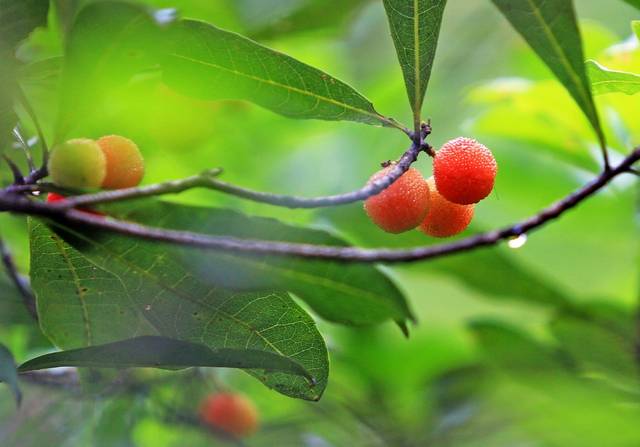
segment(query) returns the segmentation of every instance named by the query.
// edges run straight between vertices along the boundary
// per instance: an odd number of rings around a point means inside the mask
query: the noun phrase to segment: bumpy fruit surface
[[[429,187],[420,172],[414,168],[410,168],[389,187],[377,195],[367,199],[364,204],[365,211],[374,223],[386,232],[393,233],[400,233],[417,227],[423,220],[428,210],[430,200]],[[383,169],[371,177],[369,183],[384,176],[394,167],[391,166]]]
[[[492,190],[497,172],[497,163],[490,150],[475,140],[468,138],[460,137],[446,143],[436,154],[434,160],[434,176],[439,193],[451,202],[464,205],[476,203],[488,196]]]
[[[97,143],[102,150],[106,158],[106,175],[101,186],[107,189],[115,189],[133,187],[138,185],[144,175],[144,160],[137,145],[132,141],[121,136],[113,135],[101,137]]]
[[[431,202],[429,210],[424,220],[420,226],[419,230],[430,236],[441,238],[455,235],[466,229],[472,220],[474,213],[474,205],[462,205],[450,202],[441,195],[436,188],[434,177],[430,177],[427,181],[431,192]]]
[[[242,395],[230,393],[221,393],[208,396],[204,401],[200,408],[200,417],[202,422],[236,437],[242,437],[247,436],[255,432],[258,427],[258,413],[252,402]]]
[[[48,164],[48,169],[52,179],[53,183],[59,186],[69,188],[97,188],[101,186],[106,176],[107,169],[105,156],[99,145],[95,141],[88,139],[73,139],[53,147]]]

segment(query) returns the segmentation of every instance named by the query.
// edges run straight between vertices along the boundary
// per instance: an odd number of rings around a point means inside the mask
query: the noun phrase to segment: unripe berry
[[[258,427],[258,414],[256,409],[251,401],[242,395],[230,393],[220,393],[208,396],[203,402],[200,408],[200,418],[202,422],[236,437],[242,437],[247,436],[255,432]]]
[[[71,188],[96,188],[100,187],[104,180],[107,172],[105,155],[98,144],[94,141],[89,139],[73,139],[53,147],[48,164],[48,169],[54,184],[62,187]]]
[[[133,187],[137,186],[140,182],[144,174],[144,160],[136,144],[132,141],[121,136],[112,135],[100,138],[97,142],[106,157],[106,175],[101,186],[107,189],[115,189]]]
[[[430,198],[429,189],[425,180],[418,170],[410,168],[390,186],[379,194],[368,198],[364,204],[365,211],[374,223],[386,232],[393,233],[400,233],[417,227],[423,220],[428,210]],[[394,167],[390,166],[383,169],[370,178],[369,183],[384,176]]]
[[[465,230],[473,218],[475,205],[462,205],[450,202],[441,195],[436,188],[434,177],[430,177],[427,181],[431,194],[431,202],[429,210],[424,220],[420,226],[419,230],[430,236],[441,238],[453,236]]]
[[[493,188],[497,170],[497,163],[490,150],[475,140],[468,138],[460,137],[446,143],[435,155],[433,168],[435,181],[439,192],[448,200],[455,203],[464,205],[476,203],[489,195]]]

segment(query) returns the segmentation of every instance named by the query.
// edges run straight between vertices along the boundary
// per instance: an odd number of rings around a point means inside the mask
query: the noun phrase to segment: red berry
[[[430,177],[427,181],[431,191],[431,204],[428,212],[424,220],[420,226],[419,230],[430,236],[441,238],[455,235],[465,230],[473,218],[475,205],[462,205],[450,202],[441,195],[436,188],[434,177]]]
[[[45,200],[49,203],[63,202],[66,198],[65,196],[57,193],[56,193],[51,192],[47,194],[47,199]],[[82,208],[77,210],[80,211],[97,216],[102,217],[107,216],[103,213],[89,209],[86,209]]]
[[[64,201],[65,197],[65,196],[55,193],[51,192],[47,194],[47,201],[48,203],[52,203]]]
[[[368,198],[364,204],[365,211],[374,223],[385,231],[392,233],[400,233],[417,227],[423,219],[429,207],[430,194],[426,181],[418,170],[410,168],[390,186],[379,194]],[[390,166],[373,175],[369,181],[371,182],[386,175],[393,167]]]
[[[497,163],[490,150],[475,140],[468,138],[460,137],[446,143],[436,154],[434,160],[434,176],[438,191],[448,200],[454,203],[466,205],[476,203],[488,196],[492,190],[497,172]]]
[[[220,393],[208,396],[203,402],[200,408],[200,417],[202,422],[236,437],[242,437],[247,436],[255,432],[258,427],[258,414],[256,409],[251,401],[242,395],[230,393]]]

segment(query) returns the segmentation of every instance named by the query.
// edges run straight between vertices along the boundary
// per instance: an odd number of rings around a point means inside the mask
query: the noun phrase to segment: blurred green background
[[[639,296],[637,183],[631,176],[618,178],[609,188],[532,236],[521,249],[504,246],[433,261],[383,267],[407,295],[419,320],[407,340],[393,324],[363,330],[317,322],[330,348],[331,376],[321,403],[296,401],[272,392],[241,372],[223,370],[168,373],[141,370],[129,373],[143,384],[138,392],[107,393],[93,388],[81,397],[53,388],[26,386],[26,401],[17,413],[7,389],[0,389],[3,420],[0,424],[1,446],[179,446],[224,445],[225,441],[172,415],[173,411],[191,415],[203,394],[221,387],[239,390],[256,401],[264,426],[246,445],[318,446],[640,446],[640,400],[633,319]],[[429,141],[436,147],[459,135],[475,137],[493,150],[500,168],[494,193],[477,207],[477,215],[470,233],[512,224],[576,189],[598,171],[598,153],[594,134],[577,106],[488,0],[449,1],[423,115],[432,119],[434,131]],[[72,136],[126,135],[138,142],[147,162],[147,183],[188,176],[210,167],[224,167],[224,180],[260,190],[286,194],[325,195],[359,188],[384,160],[395,159],[407,148],[402,133],[353,123],[290,120],[243,101],[195,101],[170,91],[157,77],[141,75],[112,93],[98,119],[77,123]],[[146,0],[152,7],[177,9],[182,17],[201,19],[248,36],[343,79],[371,99],[380,112],[408,123],[411,119],[403,82],[381,1],[348,0]],[[226,206],[253,214],[330,229],[358,245],[399,247],[431,243],[423,234],[385,235],[366,219],[360,205],[317,211],[292,211],[241,201],[211,191],[193,191],[170,200],[209,206]],[[576,1],[587,56],[615,69],[640,73],[640,49],[629,25],[640,13],[622,2],[595,0]],[[640,96],[615,94],[596,97],[615,158],[640,144]],[[31,62],[61,55],[68,11],[89,1],[58,2],[47,29],[38,29],[20,49],[21,59]],[[26,317],[1,316],[0,340],[22,361],[50,348]],[[56,99],[54,70],[50,77],[34,79],[24,87],[52,138]],[[23,271],[27,272],[28,243],[24,219],[2,214],[0,226]],[[5,277],[0,275],[0,296],[16,301]],[[431,163],[424,157],[416,165],[427,176]],[[9,172],[0,171],[2,183],[9,180]]]

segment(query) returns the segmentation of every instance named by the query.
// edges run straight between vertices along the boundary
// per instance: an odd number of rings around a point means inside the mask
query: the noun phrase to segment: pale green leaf
[[[577,23],[573,0],[492,0],[512,25],[516,29],[569,92],[587,117],[597,135],[601,146],[606,147],[604,135],[590,89],[590,85],[584,65],[584,56],[581,38]]]
[[[593,92],[596,95],[611,93],[623,93],[629,95],[633,95],[640,92],[640,75],[626,72],[611,70],[592,60],[588,60],[586,64],[589,76],[591,81]]]

